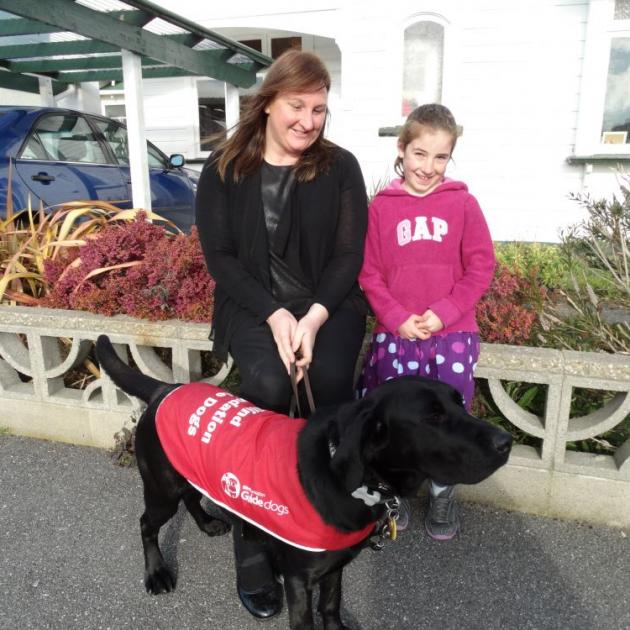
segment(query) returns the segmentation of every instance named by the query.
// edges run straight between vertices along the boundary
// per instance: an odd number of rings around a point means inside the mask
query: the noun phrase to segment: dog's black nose
[[[512,437],[508,432],[502,431],[494,435],[492,442],[495,449],[498,453],[502,454],[507,453],[511,449],[512,441]]]

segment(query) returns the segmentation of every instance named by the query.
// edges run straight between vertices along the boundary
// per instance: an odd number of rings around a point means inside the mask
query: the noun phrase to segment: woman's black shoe
[[[237,590],[239,598],[246,609],[255,617],[261,619],[267,619],[279,613],[282,608],[282,587],[274,581],[273,583],[266,586],[253,592],[248,592],[243,589],[237,583]]]

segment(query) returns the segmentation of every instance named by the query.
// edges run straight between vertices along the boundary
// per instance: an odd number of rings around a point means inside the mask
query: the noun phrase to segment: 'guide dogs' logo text
[[[265,500],[265,494],[261,492],[254,490],[248,486],[243,486],[241,491],[241,485],[239,479],[232,472],[226,472],[221,479],[222,488],[225,494],[234,499],[238,498],[254,506],[276,513],[280,516],[284,516],[290,513],[287,506],[278,504],[269,499]]]

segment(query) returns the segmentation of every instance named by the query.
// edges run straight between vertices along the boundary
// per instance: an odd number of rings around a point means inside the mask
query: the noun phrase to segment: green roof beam
[[[0,36],[9,36],[39,34],[61,32],[65,32],[70,29],[60,26],[47,24],[37,18],[33,19],[25,19],[4,19],[0,20]],[[155,17],[139,10],[108,11],[104,13],[114,19],[138,26],[144,26]],[[46,8],[45,3],[42,3],[42,11],[46,12]],[[10,13],[17,14],[15,10],[5,9]],[[15,7],[15,0],[13,4]]]
[[[122,67],[122,58],[120,54],[90,57],[85,56],[68,59],[39,59],[31,61],[0,61],[0,64],[4,64],[10,71],[17,73],[43,74],[62,71],[81,70],[87,71]],[[225,62],[232,55],[232,51],[218,49],[200,52],[204,57]],[[155,66],[164,65],[159,60],[143,57],[141,61],[143,66]]]
[[[70,31],[105,42],[147,57],[153,58],[196,75],[212,77],[242,87],[249,87],[255,83],[255,73],[244,69],[236,65],[214,60],[173,40],[159,36],[135,26],[113,19],[108,15],[77,4],[69,0],[47,0],[45,4],[38,0],[0,0],[0,9],[31,19],[36,19],[53,26],[63,26],[64,30]]]
[[[56,75],[56,79],[61,82],[68,84],[95,81],[123,81],[123,75],[122,69],[106,69],[102,70],[69,72],[62,72]],[[168,66],[161,67],[152,67],[143,69],[143,79],[185,76],[190,76],[190,72],[185,70]]]
[[[86,63],[83,68],[77,67],[77,72],[61,72],[62,68],[57,68],[56,79],[65,83],[79,83],[83,81],[122,81],[122,58],[117,55],[110,55],[118,59],[117,65],[110,61],[99,66]],[[153,59],[142,58],[142,78],[151,79],[169,77],[180,77],[191,76],[189,71],[165,65],[159,68],[160,62]],[[231,56],[232,52],[227,50],[218,50],[208,50],[201,53],[205,56],[220,59]],[[29,70],[35,74],[43,74],[43,71],[37,72]],[[47,71],[54,71],[51,67]]]
[[[43,59],[32,61],[9,62],[8,67],[12,72],[39,74],[62,71],[77,70],[93,70],[112,68],[122,68],[122,59],[120,54],[113,54],[96,57],[80,57],[69,59]],[[160,65],[161,62],[147,58],[142,58],[142,65]]]
[[[30,44],[21,44],[0,46],[0,58],[9,60],[14,59],[21,59],[58,56],[65,55],[100,53],[119,52],[119,47],[92,40],[73,40],[75,41],[55,42],[46,42]]]
[[[19,44],[0,46],[0,59],[24,59],[70,55],[77,55],[119,52],[121,47],[89,39],[58,42],[45,42],[29,44]],[[202,39],[198,36],[187,33],[168,35],[163,36],[178,42],[184,45],[192,47]]]
[[[205,28],[198,24],[172,12],[147,0],[124,0],[126,4],[134,7],[170,23],[191,33],[199,35],[204,39],[208,39],[235,52],[240,52],[246,55],[253,61],[258,64],[257,67],[261,68],[269,66],[273,60],[260,52],[213,31]]]
[[[10,72],[0,71],[0,87],[24,92],[35,93],[39,93],[40,91],[39,82],[37,78],[26,75],[15,74]],[[54,81],[53,82],[53,94],[57,94],[66,90],[68,85]]]

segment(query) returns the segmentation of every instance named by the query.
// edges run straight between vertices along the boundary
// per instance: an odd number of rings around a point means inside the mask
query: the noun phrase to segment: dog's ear
[[[332,443],[336,445],[336,449],[331,461],[331,467],[333,471],[339,478],[348,492],[352,492],[362,484],[365,471],[365,462],[368,458],[368,450],[376,448],[385,436],[384,424],[376,419],[374,412],[376,405],[372,399],[367,398],[348,404],[340,408],[335,420],[331,422],[329,429],[329,436]]]

